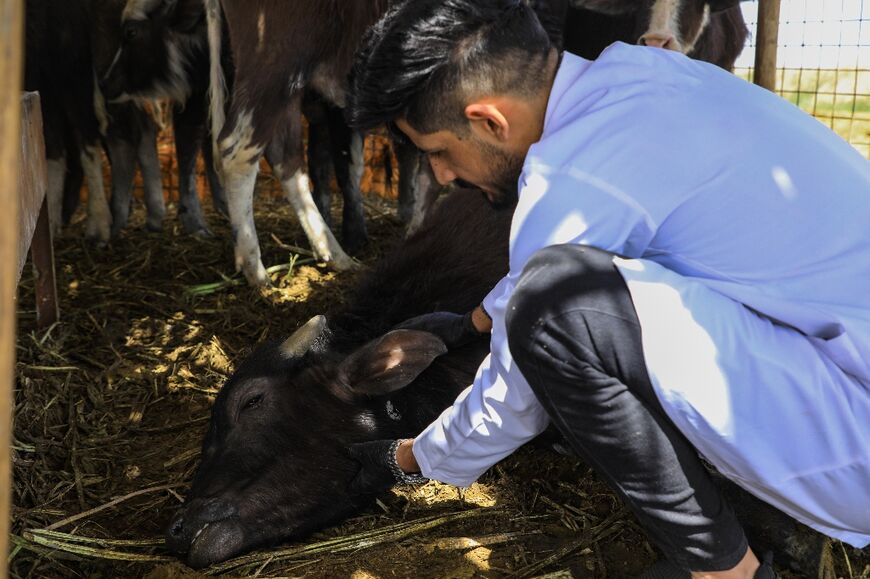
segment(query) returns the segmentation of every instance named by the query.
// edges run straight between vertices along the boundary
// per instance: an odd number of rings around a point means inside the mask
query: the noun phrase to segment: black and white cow
[[[570,0],[570,7],[567,14],[564,37],[566,50],[593,60],[607,46],[616,40],[679,51],[730,70],[743,48],[749,33],[737,0]]]
[[[115,49],[112,37],[105,33],[105,21],[120,18],[120,2],[116,0],[72,0],[68,2],[28,0],[26,4],[26,64],[25,85],[28,90],[38,90],[41,96],[48,171],[48,202],[50,221],[55,235],[63,222],[67,223],[76,207],[82,182],[86,177],[88,190],[86,235],[104,244],[123,228],[127,221],[136,164],[142,169],[146,205],[148,209],[147,228],[160,229],[164,213],[162,183],[156,145],[157,127],[150,114],[140,107],[131,104],[106,106],[95,83],[95,67],[112,57]],[[112,200],[110,209],[103,187],[103,168],[101,148],[104,144],[112,166]]]
[[[98,67],[101,88],[106,100],[112,103],[164,98],[172,103],[172,120],[178,169],[179,199],[178,217],[185,232],[196,235],[209,235],[209,229],[203,214],[197,190],[196,161],[202,151],[215,210],[224,215],[228,213],[225,196],[214,166],[210,136],[207,129],[209,63],[205,18],[202,0],[156,1],[94,0],[122,5],[114,21],[105,23],[105,36],[119,39],[107,63]]]
[[[157,136],[160,128],[154,118],[156,103],[108,103],[102,98],[103,106],[97,110],[106,117],[105,146],[111,165],[112,193],[110,204],[112,217],[112,236],[118,235],[127,225],[131,206],[133,184],[137,165],[141,171],[147,215],[146,228],[151,231],[159,231],[162,227],[165,211],[160,162],[157,151]],[[107,70],[120,44],[120,36],[118,27],[125,0],[89,0],[91,41],[93,64],[97,79]]]
[[[278,3],[261,0],[205,0],[212,54],[212,132],[217,135],[216,154],[220,159],[235,238],[235,264],[252,284],[266,284],[268,279],[260,258],[260,250],[253,218],[252,195],[260,158],[265,154],[303,227],[316,256],[339,269],[352,267],[355,263],[343,250],[324,221],[313,198],[304,166],[301,113],[305,90],[314,92],[334,110],[340,110],[345,102],[345,84],[354,53],[365,31],[386,11],[388,0],[361,0],[355,3],[336,0],[299,0],[294,2]],[[346,130],[344,135],[336,136],[334,145],[347,153],[347,171],[338,174],[344,196],[343,233],[346,245],[358,245],[366,236],[359,186],[363,165],[362,135]],[[225,102],[226,94],[218,89],[224,85],[215,56],[224,43],[219,39],[223,19],[226,24],[234,67],[229,102]]]
[[[304,71],[316,65],[322,54],[335,49],[342,55],[355,49],[354,34],[347,38],[342,27],[347,23],[349,7],[334,11],[340,18],[329,20],[327,10],[310,30],[331,29],[330,44],[306,46],[286,39],[298,36],[299,25],[282,30],[278,23],[287,21],[280,12],[293,9],[292,4],[245,5],[235,17],[223,23],[221,5],[200,0],[128,0],[123,19],[124,41],[109,72],[102,78],[103,90],[111,100],[162,95],[184,105],[176,108],[176,140],[181,138],[178,121],[180,111],[196,119],[201,127],[206,117],[205,108],[210,81],[215,88],[214,131],[219,131],[224,123],[223,86],[227,78],[231,86],[241,81],[241,92],[259,112],[264,133],[278,132],[282,135],[269,149],[264,145],[248,165],[250,180],[256,174],[258,158],[264,153],[278,175],[318,256],[340,268],[354,265],[329,232],[330,180],[333,169],[345,199],[342,229],[344,245],[353,252],[367,241],[359,185],[363,167],[362,137],[349,132],[339,106],[331,90],[318,93],[314,82],[307,91],[284,71],[256,58],[256,53],[264,47],[265,38],[241,34],[238,30],[252,28],[283,40],[269,44],[269,60],[293,62]],[[266,283],[252,221],[245,208],[251,205],[250,188],[243,188],[230,212],[236,239],[237,264],[253,283]],[[313,201],[306,176],[302,169],[300,110],[309,120],[308,170],[317,197]],[[270,79],[275,86],[253,88],[247,84],[251,75]],[[235,171],[230,171],[228,178],[233,190],[239,190]],[[343,83],[343,72],[334,72],[335,85]],[[179,142],[179,164],[182,170],[191,165],[183,161]],[[213,149],[204,146],[203,151],[208,164]],[[231,167],[237,167],[239,158],[230,154]],[[276,112],[270,108],[273,101],[283,103]],[[194,207],[195,195],[186,196],[183,188],[182,193]],[[316,34],[308,42],[325,41]],[[206,14],[212,19],[208,31]],[[182,184],[189,181],[182,173]],[[212,178],[213,191],[218,183]]]
[[[347,486],[358,468],[345,451],[351,442],[415,435],[441,412],[471,380],[488,349],[487,339],[449,352],[436,336],[420,332],[388,330],[405,319],[436,309],[460,312],[473,309],[507,269],[507,244],[511,211],[494,211],[478,191],[458,191],[446,197],[422,227],[395,252],[377,264],[357,288],[348,308],[315,318],[290,337],[258,348],[224,385],[215,403],[200,465],[184,505],[171,522],[167,535],[167,546],[193,566],[202,567],[257,547],[303,536],[354,513],[372,498],[349,496]]]
[[[26,33],[24,90],[40,91],[48,174],[47,202],[50,222],[54,233],[59,233],[62,222],[62,204],[68,165],[78,165],[87,181],[89,191],[86,235],[105,244],[110,238],[111,216],[103,185],[100,124],[95,105],[97,97],[92,64],[87,8],[85,0],[46,1],[28,0],[25,5]]]

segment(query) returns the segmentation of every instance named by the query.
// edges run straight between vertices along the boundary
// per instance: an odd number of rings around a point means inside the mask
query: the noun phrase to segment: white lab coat
[[[810,526],[861,548],[870,541],[870,163],[822,124],[778,97],[714,67],[673,52],[616,43],[593,62],[565,53],[552,90],[541,140],[531,147],[525,162],[510,238],[510,272],[483,301],[494,322],[490,352],[469,389],[415,440],[414,453],[424,475],[462,487],[546,428],[548,418],[510,357],[504,325],[505,308],[526,262],[536,250],[557,243],[589,244],[627,257],[615,261],[626,281],[641,323],[646,364],[655,390],[670,418],[709,461],[740,485]]]

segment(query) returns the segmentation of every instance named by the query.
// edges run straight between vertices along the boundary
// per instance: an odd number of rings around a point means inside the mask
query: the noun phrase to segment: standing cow
[[[340,269],[352,267],[354,262],[342,249],[322,218],[314,201],[303,166],[301,107],[305,89],[313,90],[331,106],[340,109],[345,103],[345,81],[356,49],[364,33],[387,9],[388,0],[361,0],[355,3],[336,0],[299,0],[294,2],[278,3],[261,0],[206,0],[212,61],[212,132],[217,135],[216,156],[220,158],[235,238],[235,263],[251,284],[263,284],[269,281],[260,259],[260,250],[253,218],[252,196],[259,160],[265,154],[301,223],[317,257]],[[358,179],[363,168],[362,137],[347,130],[338,146],[348,152],[348,176],[343,193],[345,198],[343,230],[347,243],[366,236]],[[235,72],[231,81],[232,89],[225,119],[225,94],[219,90],[224,84],[216,55],[221,46],[221,14],[225,18]]]
[[[565,49],[586,58],[595,59],[611,42],[620,41],[680,51],[694,58],[710,62],[728,70],[732,69],[743,48],[749,33],[737,0],[571,0],[565,26]]]
[[[146,228],[151,231],[159,231],[162,227],[165,211],[160,163],[157,151],[157,138],[159,127],[153,116],[153,103],[105,103],[104,97],[99,100],[105,108],[97,108],[106,117],[105,146],[111,165],[112,193],[110,205],[112,217],[112,235],[116,236],[126,227],[129,217],[136,166],[141,170],[147,216]],[[120,43],[118,25],[124,5],[124,0],[89,0],[90,16],[90,31],[93,65],[98,79],[109,67]]]
[[[206,25],[202,0],[95,0],[101,2],[122,3],[122,10],[114,21],[105,25],[106,36],[120,36],[120,41],[113,52],[107,65],[100,67],[100,82],[103,94],[109,102],[141,101],[152,98],[169,100],[172,104],[172,120],[178,166],[179,194],[178,217],[185,232],[195,235],[209,235],[210,231],[205,220],[198,195],[196,165],[198,154],[202,151],[215,209],[224,215],[228,212],[224,192],[214,168],[210,136],[207,131],[209,58],[207,47]]]
[[[111,216],[103,185],[100,124],[95,106],[97,96],[92,64],[86,0],[27,0],[26,7],[25,90],[40,92],[48,173],[47,204],[52,231],[58,233],[61,225],[64,188],[68,167],[80,167],[88,184],[88,215],[86,227],[86,236],[105,244],[110,238]]]
[[[48,172],[47,198],[52,229],[57,234],[62,223],[67,223],[76,207],[83,179],[87,178],[88,192],[86,236],[104,244],[126,224],[136,164],[142,169],[146,205],[148,209],[147,227],[153,230],[160,229],[164,213],[161,176],[156,146],[157,127],[149,113],[131,104],[106,106],[95,83],[95,68],[114,54],[112,37],[106,34],[104,22],[120,16],[119,0],[71,0],[67,2],[27,0],[26,64],[25,87],[41,93]],[[112,167],[112,200],[110,209],[103,187],[102,145],[105,145]]]

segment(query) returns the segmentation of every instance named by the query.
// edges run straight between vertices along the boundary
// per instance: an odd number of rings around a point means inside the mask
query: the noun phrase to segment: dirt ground
[[[306,247],[305,238],[284,202],[266,197],[256,203],[256,218],[266,266],[287,265],[273,276],[272,290],[250,290],[233,272],[229,226],[209,209],[214,238],[200,239],[182,235],[170,209],[163,234],[146,233],[142,207],[135,209],[132,228],[106,248],[97,248],[83,239],[83,215],[55,242],[62,322],[46,331],[36,331],[32,282],[25,272],[18,307],[18,379],[15,404],[13,547],[9,566],[13,577],[138,577],[176,579],[216,575],[230,577],[350,577],[356,579],[404,577],[481,577],[622,578],[636,575],[658,557],[628,511],[582,462],[540,449],[523,449],[491,470],[477,483],[463,490],[433,482],[416,489],[395,489],[368,511],[301,544],[286,545],[196,573],[174,560],[162,548],[162,533],[174,509],[179,506],[196,465],[211,403],[227,376],[253,346],[267,338],[286,335],[304,321],[343,300],[357,273],[334,273],[294,252],[291,246]],[[369,196],[367,204],[372,242],[360,260],[370,264],[402,236],[393,205]],[[870,555],[835,543],[829,553],[834,577],[870,577]],[[814,568],[787,576],[817,577]]]

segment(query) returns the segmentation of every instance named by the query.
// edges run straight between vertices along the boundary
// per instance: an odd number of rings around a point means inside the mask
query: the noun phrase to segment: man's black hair
[[[553,44],[527,0],[407,0],[394,7],[369,30],[357,55],[351,76],[351,94],[347,117],[352,127],[364,130],[402,118],[418,131],[428,133],[448,129],[458,132],[468,126],[463,111],[469,99],[496,94],[512,94],[531,98],[543,88],[548,59]]]

